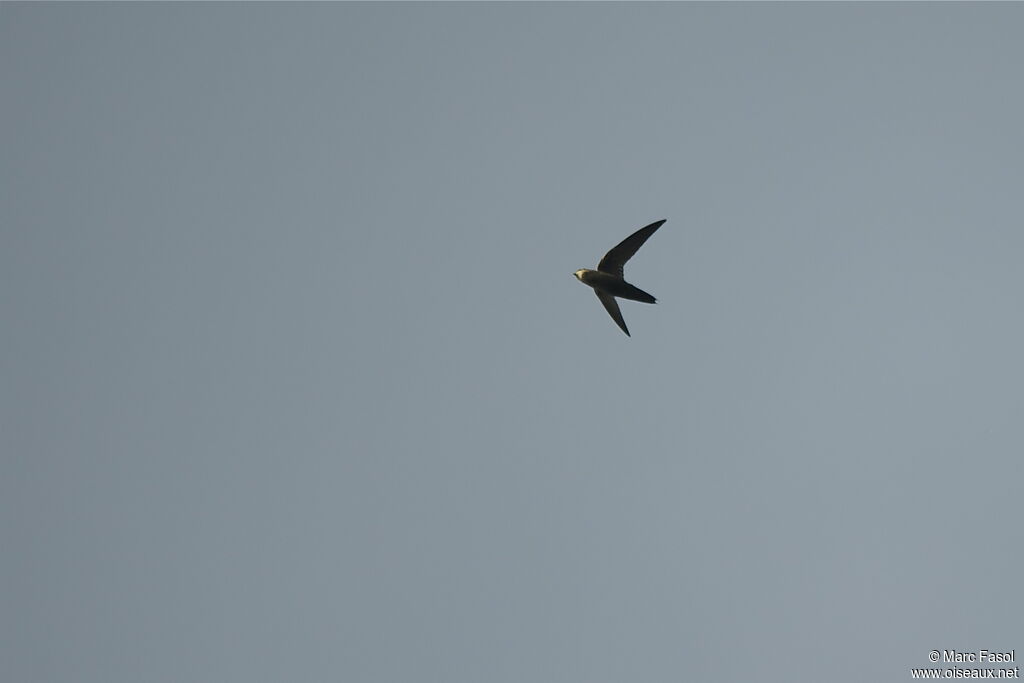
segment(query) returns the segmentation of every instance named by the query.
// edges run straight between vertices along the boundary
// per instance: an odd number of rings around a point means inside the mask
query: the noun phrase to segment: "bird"
[[[638,230],[607,252],[598,265],[597,270],[581,269],[575,271],[574,276],[581,282],[593,288],[598,298],[617,325],[627,336],[631,336],[621,313],[616,297],[652,304],[656,303],[656,298],[624,280],[623,269],[625,264],[667,219],[662,219]]]

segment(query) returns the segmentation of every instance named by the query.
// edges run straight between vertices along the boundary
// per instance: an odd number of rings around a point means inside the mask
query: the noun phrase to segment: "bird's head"
[[[574,276],[579,280],[583,281],[583,274],[587,271],[584,269],[580,269],[574,272]]]

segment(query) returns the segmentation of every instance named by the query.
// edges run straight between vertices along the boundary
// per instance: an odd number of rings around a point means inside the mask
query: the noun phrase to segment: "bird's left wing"
[[[646,241],[666,220],[664,219],[655,222],[637,231],[625,239],[607,253],[599,264],[597,270],[603,272],[613,274],[622,278],[624,265]]]

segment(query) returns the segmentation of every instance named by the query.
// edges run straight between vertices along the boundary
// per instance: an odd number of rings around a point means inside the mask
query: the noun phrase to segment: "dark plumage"
[[[627,336],[631,336],[621,314],[615,297],[648,303],[656,303],[655,297],[625,281],[623,275],[624,265],[646,241],[667,220],[660,220],[638,230],[609,251],[601,260],[596,270],[583,269],[577,270],[574,274],[579,280],[593,289],[611,317]]]

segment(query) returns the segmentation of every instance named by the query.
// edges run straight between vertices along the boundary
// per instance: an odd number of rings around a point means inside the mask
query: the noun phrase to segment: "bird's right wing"
[[[611,317],[627,336],[631,336],[628,330],[615,297],[599,290],[594,289],[595,293]]]
[[[645,242],[666,220],[663,219],[655,222],[635,232],[609,251],[602,259],[598,266],[597,271],[613,274],[619,277],[623,277],[623,269],[625,264]]]

